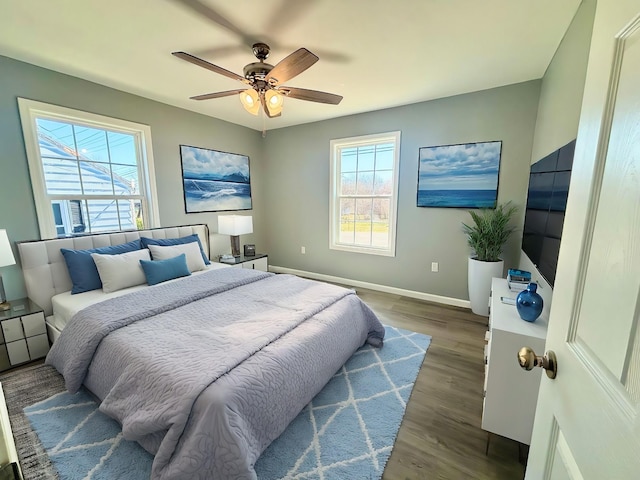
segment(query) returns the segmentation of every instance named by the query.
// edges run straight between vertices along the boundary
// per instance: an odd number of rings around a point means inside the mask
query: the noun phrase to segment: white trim
[[[150,228],[157,228],[161,227],[159,209],[154,162],[151,134],[151,130],[149,126],[140,124],[141,130],[141,137],[139,145],[144,147],[140,153],[142,160],[143,177],[146,183],[145,188],[147,195],[145,195],[143,200],[145,209],[147,207],[148,217],[152,225],[145,225],[145,229]],[[148,204],[150,198],[151,205]]]
[[[364,288],[377,291],[414,298],[431,302],[470,309],[470,301],[426,293],[366,282],[329,275],[270,265],[269,266],[269,272],[291,274],[299,276],[328,282],[341,284]]]
[[[556,449],[562,460],[562,463],[566,471],[569,475],[569,478],[573,480],[577,480],[585,478],[582,474],[579,467],[563,434],[562,431],[558,431],[558,435]],[[551,470],[549,470],[550,474]]]
[[[20,98],[18,98],[18,102],[26,151],[31,175],[32,190],[36,208],[40,233],[40,237],[57,237],[57,233],[55,223],[52,213],[42,211],[44,205],[47,205],[48,200],[47,196],[42,163],[39,159],[37,133],[37,129],[35,121],[35,113],[31,109],[31,101]]]
[[[395,257],[397,213],[399,184],[399,171],[401,136],[401,131],[390,132],[330,140],[330,187],[329,246],[330,250],[338,250],[351,252]],[[336,170],[339,150],[343,148],[367,145],[374,143],[389,142],[394,142],[393,188],[390,198],[391,202],[389,218],[389,248],[383,248],[371,246],[346,245],[338,243],[337,239],[338,233],[335,228],[336,218],[339,218],[339,202],[337,202],[337,187]]]
[[[144,214],[150,223],[144,228],[154,228],[160,226],[160,222],[151,137],[151,128],[147,125],[141,124],[32,100],[18,97],[18,104],[28,161],[33,192],[41,238],[53,238],[57,236],[55,224],[49,203],[49,197],[46,193],[46,188],[43,168],[38,146],[36,118],[47,118],[63,120],[74,123],[121,133],[128,133],[136,137],[139,157],[142,162],[138,166],[139,178],[145,181],[141,189]]]

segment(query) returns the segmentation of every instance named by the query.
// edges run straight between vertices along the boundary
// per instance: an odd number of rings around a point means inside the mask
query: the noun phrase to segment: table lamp
[[[5,229],[0,229],[0,267],[12,265],[16,263],[7,234]],[[9,302],[7,302],[2,279],[0,274],[0,311],[10,310],[11,306]]]
[[[252,222],[252,216],[228,215],[218,216],[218,234],[226,234],[230,235],[232,255],[235,257],[240,257],[240,252],[239,235],[253,233]]]

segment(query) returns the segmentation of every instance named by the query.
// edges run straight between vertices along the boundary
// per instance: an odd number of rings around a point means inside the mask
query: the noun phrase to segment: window
[[[148,126],[19,98],[19,105],[41,238],[62,237],[76,234],[147,228],[158,226],[157,198],[154,181],[150,130]]]
[[[331,191],[330,248],[340,250],[389,256],[395,256],[398,179],[400,132],[378,134],[335,140],[331,140]]]

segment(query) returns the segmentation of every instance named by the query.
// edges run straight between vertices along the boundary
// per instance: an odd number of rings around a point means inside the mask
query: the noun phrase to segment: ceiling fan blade
[[[262,42],[271,46],[273,50],[291,50],[296,47],[288,47],[282,44],[267,34],[261,34],[259,38],[244,31],[211,6],[204,3],[200,0],[173,0],[228,31],[237,36],[240,40],[242,46],[215,48],[196,53],[201,55],[214,57],[225,56],[250,46],[258,42]],[[265,25],[268,32],[281,32],[296,22],[301,16],[308,15],[307,11],[311,10],[320,0],[282,0],[278,8],[273,11]],[[313,48],[324,60],[339,63],[349,62],[352,58],[341,52]]]
[[[320,48],[316,48],[314,45],[313,50],[315,54],[323,59],[323,61],[327,61],[335,63],[348,63],[351,61],[351,57],[343,52],[339,52],[335,50],[331,50]],[[284,48],[285,51],[292,48]]]
[[[243,43],[250,46],[260,40],[247,34],[212,7],[203,3],[199,0],[173,0],[192,10],[196,13],[210,20],[216,24],[236,35],[239,36]]]
[[[318,91],[286,86],[278,87],[278,91],[283,92],[288,97],[303,100],[321,103],[336,105],[340,103],[343,97],[339,95]]]
[[[216,59],[235,54],[240,53],[247,53],[247,47],[239,44],[237,45],[231,45],[216,47],[200,49],[193,52],[193,56],[194,55],[202,57],[216,58]]]
[[[249,83],[249,81],[243,77],[237,74],[218,66],[199,58],[189,54],[185,52],[172,52],[172,56],[173,55],[186,61],[219,74],[223,75],[232,79],[240,81],[244,83]]]
[[[281,0],[280,4],[277,8],[273,10],[266,24],[266,30],[274,32],[280,32],[292,25],[302,16],[318,2],[318,0],[307,0],[303,1],[297,0]]]
[[[205,100],[218,98],[236,95],[240,93],[245,91],[247,89],[238,89],[234,90],[226,91],[205,94],[190,97],[190,99],[195,100]]]
[[[265,80],[268,81],[271,79],[275,80],[277,84],[284,82],[298,75],[316,63],[320,59],[305,48],[300,48],[281,61],[266,75]]]
[[[280,112],[276,114],[272,114],[269,110],[268,106],[264,93],[261,93],[260,96],[261,103],[264,111],[268,118],[273,118],[281,116]]]

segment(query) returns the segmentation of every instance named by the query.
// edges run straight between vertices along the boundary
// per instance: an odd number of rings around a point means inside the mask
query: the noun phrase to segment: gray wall
[[[266,237],[263,216],[265,210],[264,189],[259,179],[265,174],[262,159],[262,139],[259,132],[133,95],[73,77],[0,56],[0,228],[6,228],[11,242],[40,239],[17,103],[17,96],[144,124],[151,126],[161,226],[207,223],[213,233],[217,230],[217,213],[185,214],[181,176],[179,143],[249,155],[251,172],[254,210],[250,212],[254,217],[254,234],[242,236],[242,243],[263,243]],[[26,295],[19,266],[1,268],[7,296],[12,300]],[[17,260],[17,251],[13,250]]]
[[[575,137],[581,92],[576,94],[576,79],[583,84],[589,33],[594,11],[582,5],[543,82],[534,81],[412,105],[271,131],[263,141],[258,132],[0,56],[0,228],[7,228],[12,241],[33,239],[39,236],[17,106],[18,96],[151,125],[162,225],[208,222],[213,232],[217,229],[216,213],[184,215],[178,144],[182,143],[250,155],[254,206],[254,235],[242,236],[242,243],[256,243],[258,250],[269,253],[270,264],[461,299],[468,299],[466,278],[468,249],[460,224],[470,218],[466,210],[415,207],[419,147],[492,140],[503,140],[498,202],[512,201],[520,207],[520,226],[522,222],[530,163]],[[395,130],[402,131],[396,257],[390,258],[329,250],[329,140]],[[2,268],[9,299],[25,295],[18,266]],[[507,266],[519,264],[521,231],[510,240],[504,255]],[[440,263],[439,273],[430,272],[431,261]],[[584,52],[584,63],[576,60],[577,52]],[[300,246],[306,246],[306,255],[300,254]]]
[[[584,0],[577,11],[542,80],[538,112],[534,136],[531,160],[532,164],[575,139],[577,135],[589,53],[596,4],[596,0]],[[540,287],[539,292],[545,300],[545,309],[550,309],[553,290],[541,276],[535,266],[522,251],[519,268],[530,271]]]
[[[266,247],[271,265],[318,273],[460,299],[467,299],[467,258],[470,253],[460,223],[471,219],[465,209],[416,208],[418,147],[484,141],[503,140],[498,202],[512,201],[520,207],[519,221],[521,226],[528,181],[528,173],[539,95],[540,81],[525,83],[390,109],[271,131],[265,140],[265,196],[268,225],[268,239]],[[334,139],[396,130],[401,130],[400,170],[396,258],[329,250],[329,141]],[[511,266],[518,264],[521,239],[521,231],[511,239],[505,254],[505,264]],[[430,271],[431,262],[439,262],[440,271],[435,274]],[[300,246],[306,246],[306,255],[300,253]]]
[[[594,17],[596,0],[584,0],[578,9],[542,80],[532,152],[531,163],[538,161],[576,138],[578,129]]]

